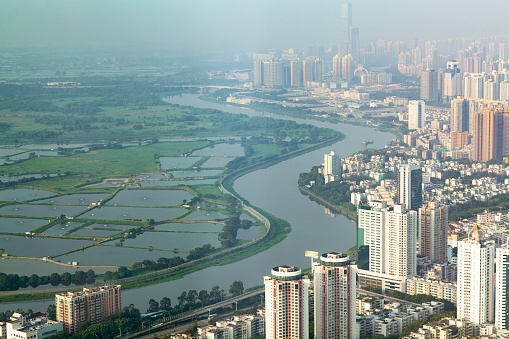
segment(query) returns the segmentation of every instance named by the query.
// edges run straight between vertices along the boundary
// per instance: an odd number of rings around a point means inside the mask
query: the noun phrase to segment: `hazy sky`
[[[248,49],[302,47],[309,45],[329,45],[338,44],[340,1],[335,0],[14,0],[0,0],[0,47],[13,47],[115,45],[167,47],[172,48],[211,49],[222,48],[244,48]],[[433,39],[456,37],[477,37],[509,34],[509,21],[506,17],[509,12],[509,0],[352,0],[353,14],[353,24],[360,28],[361,45],[379,38],[388,40]]]

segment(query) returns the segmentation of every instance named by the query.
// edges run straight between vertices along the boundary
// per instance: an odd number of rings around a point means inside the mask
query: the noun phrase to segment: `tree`
[[[50,276],[50,284],[53,286],[58,286],[61,282],[61,278],[59,274],[57,273],[52,273]]]
[[[39,276],[35,274],[32,274],[29,279],[28,282],[29,285],[34,288],[38,287],[40,283],[39,282]]]
[[[68,272],[66,272],[61,275],[61,283],[65,286],[69,286],[71,284],[72,280],[72,275]]]
[[[242,294],[243,294],[244,289],[242,281],[238,280],[240,281],[235,281],[230,285],[230,289],[229,292],[234,296],[238,296]]]
[[[57,321],[56,320],[56,305],[54,304],[50,304],[47,309],[47,315],[49,320]]]
[[[159,311],[159,304],[158,302],[151,298],[149,301],[149,308],[147,309],[147,313],[150,313]]]
[[[179,297],[177,297],[179,305],[184,305],[185,301],[186,303],[187,294],[184,290]]]
[[[170,311],[171,309],[171,299],[167,297],[163,297],[160,302],[160,309],[166,311]]]
[[[198,295],[198,299],[202,302],[203,307],[208,300],[209,298],[209,295],[207,291],[205,290],[201,290]]]
[[[189,304],[193,304],[195,303],[198,296],[198,292],[197,294],[196,290],[189,290],[187,294],[187,299],[186,299]]]
[[[91,268],[90,270],[86,272],[86,283],[91,284],[95,282],[95,277],[96,277],[95,273]]]

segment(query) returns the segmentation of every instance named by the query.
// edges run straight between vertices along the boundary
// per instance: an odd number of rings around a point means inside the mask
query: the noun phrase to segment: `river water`
[[[215,284],[228,292],[230,283],[236,280],[241,280],[245,288],[263,284],[263,275],[269,274],[272,267],[279,265],[294,265],[303,268],[310,267],[310,259],[303,256],[305,250],[312,250],[321,252],[336,251],[347,251],[356,241],[356,224],[342,215],[327,214],[324,207],[312,201],[298,190],[297,181],[300,173],[309,171],[311,167],[323,163],[323,155],[334,149],[342,158],[362,149],[362,141],[373,140],[372,148],[382,148],[395,137],[391,134],[368,128],[343,124],[335,124],[263,113],[241,107],[221,105],[200,100],[197,95],[186,94],[166,99],[169,103],[205,108],[213,108],[236,114],[240,113],[252,116],[270,116],[275,118],[288,119],[321,127],[327,127],[341,132],[347,135],[345,139],[330,146],[290,159],[267,168],[250,173],[238,179],[234,185],[235,190],[252,204],[261,208],[277,217],[289,221],[293,230],[283,241],[263,252],[238,262],[224,266],[213,266],[188,275],[181,279],[136,289],[127,290],[122,293],[123,306],[133,304],[143,312],[148,308],[148,301],[152,298],[158,301],[165,296],[171,298],[174,306],[177,302],[177,297],[185,290],[210,290]],[[12,303],[0,303],[0,310],[23,308],[44,311],[52,301]],[[134,258],[133,262],[138,260],[143,258]]]

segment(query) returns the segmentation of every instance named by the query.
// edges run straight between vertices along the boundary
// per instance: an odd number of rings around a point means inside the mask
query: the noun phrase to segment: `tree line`
[[[57,286],[61,284],[68,287],[70,284],[81,285],[94,283],[96,279],[96,273],[92,270],[88,270],[87,272],[81,271],[77,271],[73,274],[66,272],[61,274],[55,273],[45,276],[38,276],[37,274],[33,274],[30,276],[20,276],[16,274],[10,274],[0,273],[0,291],[14,291],[20,288],[25,288],[29,287],[36,288],[40,285],[46,285],[50,284],[53,286]]]

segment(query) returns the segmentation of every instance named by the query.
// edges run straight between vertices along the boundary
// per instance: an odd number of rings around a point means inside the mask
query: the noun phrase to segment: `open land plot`
[[[138,189],[136,190],[123,190],[118,192],[113,199],[112,199],[106,203],[110,206],[114,205],[127,206],[176,206],[182,204],[184,199],[189,200],[193,198],[192,194],[184,190],[173,189],[161,190]]]
[[[138,219],[144,221],[148,219],[154,219],[155,221],[170,220],[175,218],[187,212],[187,210],[182,208],[160,208],[138,207],[117,207],[105,206],[103,207],[93,209],[81,215],[81,218],[93,219],[112,220]]]
[[[53,218],[61,216],[62,214],[69,217],[74,216],[79,213],[87,209],[87,207],[83,206],[50,205],[21,204],[17,204],[15,205],[10,205],[4,206],[0,208],[0,215],[11,216],[18,216],[40,217]]]
[[[47,223],[48,221],[44,219],[35,219],[13,218],[0,218],[0,232],[15,233],[21,233],[30,232],[35,229]]]
[[[25,189],[21,188],[19,189],[14,189],[0,190],[0,201],[22,201],[20,202],[36,199],[57,195],[55,193],[42,190],[30,189]]]
[[[18,236],[6,235],[0,235],[0,248],[4,248],[4,253],[17,256],[36,257],[51,256],[59,254],[91,244],[94,241],[69,239],[49,238],[27,238]]]
[[[137,247],[142,248],[149,248],[171,250],[175,248],[185,251],[189,251],[199,246],[202,246],[206,244],[210,244],[214,247],[220,247],[221,245],[218,239],[218,235],[214,233],[187,233],[165,232],[145,232],[141,235],[139,235],[134,239],[127,239],[123,242],[123,246]],[[110,241],[104,244],[110,244],[116,240]]]
[[[176,254],[170,251],[162,251],[137,248],[132,248],[120,246],[104,246],[93,246],[88,248],[83,251],[73,252],[53,259],[63,262],[78,261],[80,265],[114,265],[130,267],[136,262],[139,262],[147,259],[156,261],[162,257],[168,258],[185,255],[185,253]],[[113,245],[113,243],[107,243]]]

